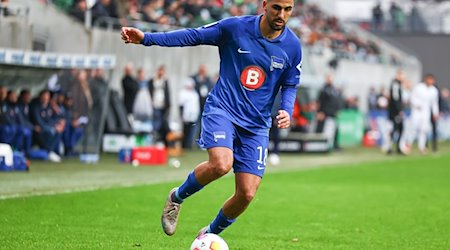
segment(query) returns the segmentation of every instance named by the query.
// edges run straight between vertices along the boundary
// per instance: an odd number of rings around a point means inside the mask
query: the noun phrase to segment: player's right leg
[[[209,183],[219,178],[229,172],[233,164],[233,147],[234,127],[231,122],[222,116],[218,115],[209,115],[203,117],[202,121],[201,146],[208,149],[208,161],[201,163],[189,174],[187,178],[179,188],[174,188],[169,194],[164,207],[162,217],[162,225],[164,232],[168,235],[173,235],[176,229],[180,207],[182,202],[187,198],[200,190]]]
[[[175,233],[179,215],[180,208],[183,201],[190,196],[199,191],[207,184],[219,178],[229,172],[232,166],[233,158],[233,152],[228,148],[222,147],[208,148],[209,159],[208,161],[201,163],[191,172],[181,186],[170,191],[166,201],[161,219],[163,230],[169,236]]]

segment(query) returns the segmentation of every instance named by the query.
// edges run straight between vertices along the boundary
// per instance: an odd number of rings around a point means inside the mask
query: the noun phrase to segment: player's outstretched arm
[[[138,29],[130,27],[122,27],[121,34],[122,40],[127,43],[141,44],[147,46],[151,46],[156,45],[166,47],[175,47],[194,46],[203,44],[204,45],[217,45],[223,41],[221,29],[220,29],[218,23],[204,26],[194,29],[188,28],[166,32],[154,32],[156,33],[145,32],[145,33]]]
[[[144,32],[143,32],[136,28],[130,27],[122,27],[121,32],[121,36],[122,40],[126,43],[140,44],[144,38]]]
[[[290,116],[290,115],[287,111],[283,110],[279,110],[278,113],[277,117],[276,115],[277,123],[277,127],[280,128],[289,128],[291,123]]]

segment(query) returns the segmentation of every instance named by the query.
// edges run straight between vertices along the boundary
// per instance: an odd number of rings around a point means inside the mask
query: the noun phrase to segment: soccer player
[[[428,74],[424,77],[424,81],[415,86],[411,94],[411,125],[406,137],[406,146],[405,153],[409,154],[411,151],[411,146],[417,136],[418,140],[418,148],[422,154],[426,154],[426,142],[428,133],[431,131],[431,122],[430,117],[436,121],[439,115],[439,111],[438,100],[439,96],[437,88],[435,86],[435,79],[432,74]]]
[[[195,29],[186,29],[165,33],[144,33],[136,28],[122,27],[121,37],[127,43],[142,44],[146,46],[156,45],[170,47],[178,46],[213,45],[218,47],[221,61],[219,79],[207,98],[202,116],[202,127],[199,144],[208,151],[209,160],[199,164],[188,176],[181,186],[170,191],[162,215],[162,226],[167,236],[175,233],[180,207],[183,201],[211,182],[226,174],[233,168],[235,175],[235,193],[225,203],[211,223],[200,230],[199,235],[206,233],[218,234],[233,223],[236,219],[248,206],[254,197],[262,178],[265,169],[269,138],[268,134],[271,123],[271,110],[275,97],[281,88],[282,99],[281,106],[276,117],[279,128],[289,128],[296,91],[300,79],[302,54],[299,40],[289,28],[285,26],[292,12],[294,5],[294,0],[263,0],[264,14],[257,16],[232,17]]]

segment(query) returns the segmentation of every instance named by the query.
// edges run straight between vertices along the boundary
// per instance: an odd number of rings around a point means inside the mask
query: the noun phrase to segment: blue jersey
[[[259,25],[261,16],[245,16],[243,17],[233,17],[195,29],[186,29],[164,33],[146,33],[142,43],[148,46],[152,45],[169,46],[192,46],[201,44],[218,46],[220,57],[220,72],[218,81],[208,96],[204,109],[204,115],[213,114],[218,114],[226,116],[235,124],[253,133],[267,135],[271,122],[271,111],[274,99],[281,87],[282,101],[280,109],[286,110],[291,116],[296,94],[296,89],[300,80],[302,54],[299,40],[287,26],[276,39],[271,40],[264,38],[260,31]]]

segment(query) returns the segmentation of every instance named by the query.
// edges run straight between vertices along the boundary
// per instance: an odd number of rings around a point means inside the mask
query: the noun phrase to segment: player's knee
[[[238,195],[240,199],[242,202],[247,204],[251,202],[252,201],[254,197],[256,192],[250,191],[250,190],[248,191],[240,192]]]
[[[231,163],[229,163],[225,161],[221,161],[214,164],[213,170],[217,176],[222,176],[228,173],[231,169]]]
[[[213,157],[210,159],[211,169],[214,174],[219,177],[220,177],[226,174],[231,170],[233,162],[233,158],[232,157],[228,157],[222,156],[220,157]]]

